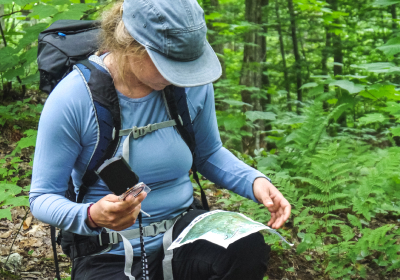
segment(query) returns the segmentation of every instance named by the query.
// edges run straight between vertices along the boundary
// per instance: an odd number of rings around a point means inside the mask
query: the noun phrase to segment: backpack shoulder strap
[[[209,207],[206,196],[203,190],[198,177],[197,170],[195,163],[195,147],[196,147],[194,130],[187,101],[187,95],[184,88],[178,87],[171,85],[164,89],[164,96],[167,106],[168,113],[170,114],[170,117],[176,121],[176,127],[181,136],[185,142],[188,146],[192,154],[193,158],[193,162],[192,167],[193,177],[200,188],[201,192],[201,197],[203,208],[209,212]]]
[[[90,186],[97,182],[98,178],[95,172],[105,160],[111,158],[115,153],[119,145],[119,131],[121,128],[121,117],[118,96],[111,76],[100,70],[90,62],[87,59],[76,64],[75,67],[80,73],[85,83],[92,101],[93,106],[98,129],[97,142],[85,172],[82,178],[82,185],[76,202],[81,203]]]

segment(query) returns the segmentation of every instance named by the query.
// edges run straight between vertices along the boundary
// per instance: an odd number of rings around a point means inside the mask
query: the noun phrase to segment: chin
[[[161,90],[165,89],[166,85],[162,85],[164,86],[157,86],[153,88],[153,89],[157,91],[161,91]]]

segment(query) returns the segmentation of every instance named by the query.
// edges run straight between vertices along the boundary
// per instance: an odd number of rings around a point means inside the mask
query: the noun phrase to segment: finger
[[[141,208],[141,205],[140,205],[136,207],[135,207],[132,212],[125,215],[120,218],[117,223],[113,225],[112,229],[119,231],[131,227],[136,221]]]
[[[134,210],[132,214],[135,219],[136,220],[140,212],[141,208],[141,204],[137,206]]]
[[[133,194],[128,195],[128,197],[124,200],[127,200],[135,201],[135,202],[137,205],[141,203],[147,196],[147,193],[145,192],[141,192],[138,196],[134,197]],[[129,200],[128,199],[129,197]]]
[[[271,214],[271,218],[267,225],[270,226],[272,226],[276,220],[276,215],[273,211]]]
[[[103,198],[105,200],[109,202],[119,202],[119,196],[117,196],[114,194],[109,194]]]
[[[273,226],[275,229],[279,229],[283,224],[284,223],[283,218],[283,216],[279,216]]]
[[[284,209],[284,218],[285,222],[289,219],[291,212],[291,206],[289,203]]]
[[[122,209],[119,211],[125,211],[130,213],[133,212],[134,208],[141,204],[141,203],[145,198],[147,195],[148,194],[144,192],[143,194],[143,192],[136,197],[132,196],[134,195],[130,195],[123,201],[121,201],[121,203]]]

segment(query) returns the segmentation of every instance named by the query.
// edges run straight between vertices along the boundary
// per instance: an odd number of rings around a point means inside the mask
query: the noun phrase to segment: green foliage
[[[400,163],[400,80],[397,75],[400,71],[400,52],[399,21],[392,12],[400,0],[349,1],[294,0],[296,30],[301,59],[299,64],[293,54],[294,44],[287,1],[264,1],[268,6],[260,7],[261,24],[249,19],[245,1],[228,0],[210,1],[198,1],[205,9],[209,40],[224,63],[225,76],[214,84],[216,101],[217,118],[223,144],[242,160],[269,176],[293,207],[290,222],[279,232],[297,245],[296,252],[303,255],[318,272],[326,274],[326,278],[349,279],[367,278],[371,264],[382,268],[381,273],[388,273],[400,269],[399,243],[400,230],[392,223],[377,226],[374,222],[378,218],[393,216],[398,220],[400,213],[400,176],[398,171]],[[10,81],[17,91],[24,86],[35,90],[39,77],[36,61],[38,33],[58,19],[95,19],[110,1],[80,0],[0,0],[0,5],[4,5],[4,37],[8,47],[0,45],[0,73],[3,92]],[[0,103],[0,126],[24,132],[25,137],[18,142],[13,152],[0,160],[0,207],[0,218],[11,218],[10,210],[17,205],[27,206],[26,188],[18,187],[21,180],[30,177],[31,171],[20,168],[27,160],[31,166],[36,133],[36,125],[43,106],[32,104],[30,98],[9,103]],[[218,203],[226,209],[242,212],[256,221],[267,223],[270,216],[263,206],[224,190],[218,197]],[[276,237],[265,233],[265,239],[279,254],[288,247]],[[250,84],[243,82],[244,68],[247,63],[251,73]],[[246,48],[254,47],[255,62],[245,55]],[[286,273],[296,274],[295,266],[287,265],[281,268]],[[264,47],[267,52],[257,55],[256,50]],[[302,86],[296,79],[299,72],[302,79]],[[281,42],[286,56],[284,62],[281,50]],[[282,38],[279,37],[278,26],[282,29]],[[205,189],[209,188],[211,182],[205,182]],[[274,5],[278,5],[279,20]]]

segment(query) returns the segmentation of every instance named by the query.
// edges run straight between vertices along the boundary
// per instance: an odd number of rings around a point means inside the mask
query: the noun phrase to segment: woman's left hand
[[[271,219],[267,225],[275,229],[279,228],[286,222],[290,215],[291,211],[291,206],[287,200],[283,196],[280,191],[265,178],[257,178],[253,184],[253,192],[256,199],[266,207],[267,207],[271,214]]]

